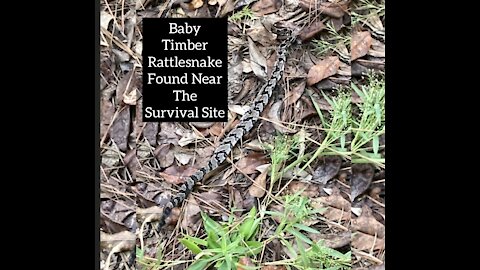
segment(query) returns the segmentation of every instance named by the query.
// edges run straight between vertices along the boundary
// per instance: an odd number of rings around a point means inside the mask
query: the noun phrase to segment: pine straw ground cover
[[[294,269],[384,269],[385,243],[385,143],[384,74],[385,44],[385,2],[378,0],[343,1],[339,0],[252,0],[196,0],[186,3],[179,1],[124,0],[100,1],[100,54],[101,124],[100,135],[101,157],[101,269]],[[142,18],[163,16],[170,17],[228,17],[229,74],[229,121],[225,123],[145,123],[141,121],[142,91]],[[236,146],[229,160],[203,180],[180,208],[174,210],[168,226],[160,232],[153,230],[153,237],[143,237],[145,231],[154,228],[162,208],[186,177],[205,164],[224,135],[238,123],[239,117],[255,96],[256,90],[270,74],[276,56],[275,52],[278,42],[271,26],[280,21],[302,29],[298,38],[300,42],[291,48],[282,84],[261,117],[260,124]]]

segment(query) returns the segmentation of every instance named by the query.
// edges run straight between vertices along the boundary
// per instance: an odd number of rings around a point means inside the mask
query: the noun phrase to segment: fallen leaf
[[[190,8],[193,9],[197,9],[203,6],[204,3],[203,0],[192,0],[189,4]]]
[[[327,207],[325,211],[321,214],[324,216],[329,220],[336,222],[342,221],[346,221],[350,220],[351,214],[351,212],[335,208],[336,207]]]
[[[282,4],[282,0],[260,0],[253,4],[251,9],[254,13],[254,14],[258,16],[262,16],[271,13],[278,11]]]
[[[271,32],[267,30],[261,20],[255,20],[254,22],[246,32],[247,34],[252,40],[261,44],[264,46],[272,46],[276,44],[276,36]]]
[[[135,231],[136,227],[135,212],[134,206],[130,205],[126,205],[125,201],[118,202],[114,200],[109,200],[105,201],[102,201],[100,205],[100,214],[101,212],[100,220],[101,228],[105,231],[109,233],[116,233],[124,230]]]
[[[368,15],[367,21],[370,25],[372,29],[372,30],[379,31],[384,31],[385,29],[381,20],[378,15],[372,14],[369,17]]]
[[[119,100],[123,100],[123,96],[125,92],[129,93],[134,87],[134,70],[132,69],[119,80],[116,90],[116,99]]]
[[[313,185],[305,182],[295,181],[293,181],[288,185],[287,190],[288,190],[290,194],[294,194],[302,190],[304,191],[300,195],[308,197],[312,198],[318,196],[319,192],[319,188],[317,185]]]
[[[221,122],[217,122],[209,128],[209,133],[214,136],[217,137],[221,135],[223,131],[224,128]]]
[[[323,245],[330,248],[337,249],[345,246],[350,245],[351,239],[351,233],[348,231],[344,232],[342,232],[335,234],[318,234],[310,233],[308,234],[311,240],[317,242],[321,240],[323,240]]]
[[[188,132],[185,132],[178,142],[178,145],[182,147],[183,147],[189,144],[194,142],[198,139],[202,139],[196,133],[191,131],[186,131]]]
[[[351,179],[351,197],[352,202],[360,195],[366,191],[370,185],[374,175],[374,169],[372,165],[366,163],[364,164],[353,164],[351,167],[352,172]]]
[[[363,205],[361,214],[358,218],[352,219],[351,224],[351,231],[359,231],[370,235],[375,236],[382,238],[385,236],[385,226],[373,217],[371,209],[367,205]]]
[[[369,31],[359,31],[353,33],[351,43],[351,61],[353,61],[361,57],[366,55],[368,52],[372,43],[372,38]]]
[[[385,240],[381,238],[376,237],[366,234],[359,232],[354,232],[356,233],[352,233],[352,240],[351,245],[355,248],[359,250],[383,250],[385,247]]]
[[[103,138],[108,130],[111,121],[115,112],[115,110],[114,106],[110,100],[106,98],[102,98],[101,100],[100,111],[101,117],[100,124],[101,122],[100,129],[100,138]]]
[[[237,270],[245,270],[255,268],[254,266],[255,266],[250,258],[244,256],[239,259],[239,265],[237,266]],[[245,266],[246,266],[246,268],[242,267]]]
[[[369,57],[369,59],[357,59],[354,63],[358,62],[361,65],[367,68],[379,70],[385,70],[385,60],[386,59],[382,58]]]
[[[102,152],[101,157],[101,162],[103,166],[108,167],[113,167],[119,164],[120,160],[121,160],[119,154],[115,151],[111,149],[108,149],[104,152]]]
[[[111,250],[114,246],[116,246],[120,243],[124,242],[126,244],[122,248],[118,248],[118,252],[126,251],[127,250],[131,250],[135,248],[136,238],[135,234],[131,232],[127,231],[124,231],[112,234],[108,234],[102,231],[100,231],[100,247],[103,249],[107,249]]]
[[[305,81],[302,81],[301,83],[293,87],[287,94],[285,98],[286,100],[286,105],[289,106],[297,102],[303,94],[304,93],[306,84]]]
[[[265,56],[261,54],[261,53],[251,38],[248,38],[249,44],[250,66],[253,71],[257,77],[264,78],[266,78],[267,74],[266,72],[267,68],[267,62]]]
[[[189,162],[192,157],[192,155],[183,153],[175,153],[174,155],[176,159],[177,159],[180,164],[185,165],[189,163]]]
[[[123,106],[120,110],[111,127],[109,131],[110,138],[113,140],[118,147],[120,151],[124,152],[127,148],[128,137],[130,129],[130,110],[129,106]]]
[[[189,196],[185,208],[182,221],[181,222],[181,227],[186,230],[192,232],[196,231],[196,226],[197,228],[199,224],[197,224],[200,218],[199,214],[201,211],[197,201],[195,200],[194,196]]]
[[[299,35],[299,38],[303,41],[309,40],[312,38],[321,31],[326,28],[325,24],[319,19],[316,20],[308,26],[302,29]]]
[[[312,198],[311,201],[312,206],[318,204],[320,205],[314,208],[319,208],[323,205],[331,206],[345,211],[350,211],[351,203],[340,195],[340,191],[338,188],[334,187],[331,195],[322,197]]]
[[[157,144],[157,143],[156,139],[159,127],[159,123],[157,122],[146,122],[142,134],[143,132],[143,135],[147,140],[150,145],[155,147]]]
[[[264,196],[266,191],[266,179],[268,174],[268,170],[266,170],[259,175],[258,175],[248,190],[250,195],[254,197],[260,198]]]
[[[340,61],[338,57],[339,56],[329,56],[331,57],[326,57],[326,58],[315,65],[309,70],[307,77],[307,85],[310,86],[326,78],[336,74],[340,65]]]
[[[137,101],[137,90],[138,89],[134,88],[129,91],[130,92],[125,92],[123,95],[123,101],[125,104],[132,105],[136,105]]]
[[[333,179],[336,176],[340,169],[342,164],[342,160],[340,156],[325,156],[321,158],[320,157],[319,165],[315,170],[313,174],[313,178],[312,181],[316,183],[326,184],[329,180]]]
[[[176,133],[177,128],[174,122],[161,122],[160,125],[160,131],[158,134],[158,144],[166,144],[170,143],[174,145],[178,145],[179,137]]]
[[[283,134],[295,133],[296,131],[288,128],[283,125],[281,120],[280,117],[280,111],[283,106],[283,102],[284,101],[280,100],[272,104],[269,110],[267,115],[268,117],[274,125],[275,130]]]
[[[184,183],[189,176],[196,172],[196,168],[189,166],[179,166],[173,165],[164,170],[164,172],[160,172],[159,174],[169,183],[175,184],[179,184]]]
[[[245,113],[249,108],[249,106],[247,105],[243,106],[239,105],[229,105],[228,107],[229,111],[233,112],[240,115],[246,114]]]
[[[256,172],[256,167],[268,163],[266,156],[262,153],[252,153],[245,156],[243,157],[238,161],[235,164],[238,170],[245,174],[251,174],[255,172]]]
[[[369,55],[376,57],[385,57],[385,44],[381,42],[376,40],[377,39],[372,39],[372,43],[371,47],[368,52],[368,56]]]
[[[110,22],[114,17],[108,12],[104,11],[101,11],[100,14],[100,26],[106,30],[108,29],[108,26]]]
[[[135,160],[136,156],[136,150],[134,149],[129,149],[123,159],[123,164],[130,168]]]
[[[299,0],[299,4],[304,11],[309,12],[315,11],[315,12],[324,14],[331,17],[338,18],[342,17],[348,9],[349,0],[339,1],[329,2],[331,1],[308,0]]]
[[[174,153],[175,152],[171,151],[172,145],[170,144],[161,144],[163,145],[158,145],[154,151],[154,155],[159,163],[161,168],[164,168],[169,167],[173,164],[174,160]]]

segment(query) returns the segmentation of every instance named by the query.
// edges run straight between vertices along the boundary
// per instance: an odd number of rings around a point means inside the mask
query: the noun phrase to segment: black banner
[[[227,57],[227,18],[203,19],[179,19],[143,18],[143,121],[147,122],[170,121],[211,121],[216,122],[227,121],[228,106],[227,101],[227,70],[228,66]]]

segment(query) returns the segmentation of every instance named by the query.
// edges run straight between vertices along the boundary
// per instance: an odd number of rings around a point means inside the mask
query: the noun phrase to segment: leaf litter
[[[132,209],[136,209],[136,215],[144,217],[148,211],[151,220],[158,219],[159,212],[170,196],[177,193],[178,185],[208,161],[217,144],[236,123],[255,96],[255,91],[270,74],[276,57],[277,36],[272,29],[275,23],[282,21],[288,25],[302,25],[299,39],[304,43],[294,45],[287,62],[282,84],[274,107],[269,105],[262,117],[266,118],[233,151],[232,160],[217,170],[211,178],[223,180],[210,182],[213,186],[200,184],[181,209],[176,208],[167,224],[174,225],[179,222],[181,228],[191,235],[203,232],[199,211],[214,213],[215,218],[226,221],[231,214],[240,218],[254,206],[259,206],[272,199],[281,204],[269,204],[268,209],[283,211],[282,201],[286,195],[301,194],[309,199],[309,206],[322,211],[316,217],[304,221],[320,232],[322,237],[307,233],[311,239],[324,241],[328,246],[342,251],[350,243],[357,249],[355,267],[371,268],[371,264],[382,260],[384,252],[382,230],[383,185],[374,184],[363,172],[340,156],[321,156],[319,163],[302,171],[291,167],[276,184],[271,184],[272,158],[269,146],[278,134],[294,136],[301,130],[307,129],[309,137],[321,143],[324,134],[313,100],[323,112],[331,111],[332,107],[321,93],[323,89],[329,98],[336,96],[340,88],[350,85],[351,76],[384,69],[384,16],[372,16],[353,27],[351,45],[343,42],[333,42],[327,54],[313,56],[310,40],[325,38],[330,24],[337,31],[351,31],[349,14],[359,8],[350,1],[319,1],[315,0],[287,1],[269,0],[256,1],[198,0],[187,3],[140,1],[123,5],[118,1],[102,2],[101,17],[101,64],[103,97],[101,101],[101,126],[102,168],[110,178],[102,178],[103,184]],[[229,21],[229,79],[232,74],[228,124],[216,123],[205,126],[171,123],[141,123],[139,118],[130,116],[130,106],[142,106],[139,63],[142,48],[141,23],[143,17],[224,17],[240,12],[244,8],[252,10],[254,18],[243,17],[237,21]],[[273,265],[264,265],[292,253],[280,243],[276,253],[267,248],[253,265],[268,270]],[[193,258],[187,253],[170,252],[178,246],[178,236],[163,247],[165,260],[187,260]],[[144,256],[156,257],[158,244],[163,243],[164,233],[156,232],[160,239],[144,239]],[[371,209],[371,216],[362,206],[360,216],[354,217],[347,193],[356,204],[367,202]],[[267,218],[259,235],[268,235],[277,227]],[[301,151],[302,155],[316,148],[309,141]],[[282,163],[282,169],[297,160],[295,155]],[[112,220],[119,225],[123,223],[105,215],[104,220]],[[292,242],[295,250],[303,246]],[[344,58],[350,54],[352,65]],[[351,167],[351,175],[343,175]]]

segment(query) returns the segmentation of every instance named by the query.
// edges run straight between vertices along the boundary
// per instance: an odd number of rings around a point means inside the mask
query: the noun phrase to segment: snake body
[[[271,77],[260,89],[252,104],[241,118],[239,124],[229,132],[214,152],[207,165],[197,170],[194,174],[187,178],[185,182],[180,186],[178,194],[170,199],[170,201],[164,206],[162,215],[158,224],[158,229],[164,226],[166,218],[170,215],[173,208],[179,206],[187,197],[193,189],[196,182],[200,181],[204,178],[206,174],[215,169],[224,162],[234,147],[242,137],[250,131],[253,127],[269,101],[272,94],[278,83],[281,79],[283,75],[288,49],[295,39],[295,35],[290,34],[286,39],[282,41],[277,50],[277,57]]]

